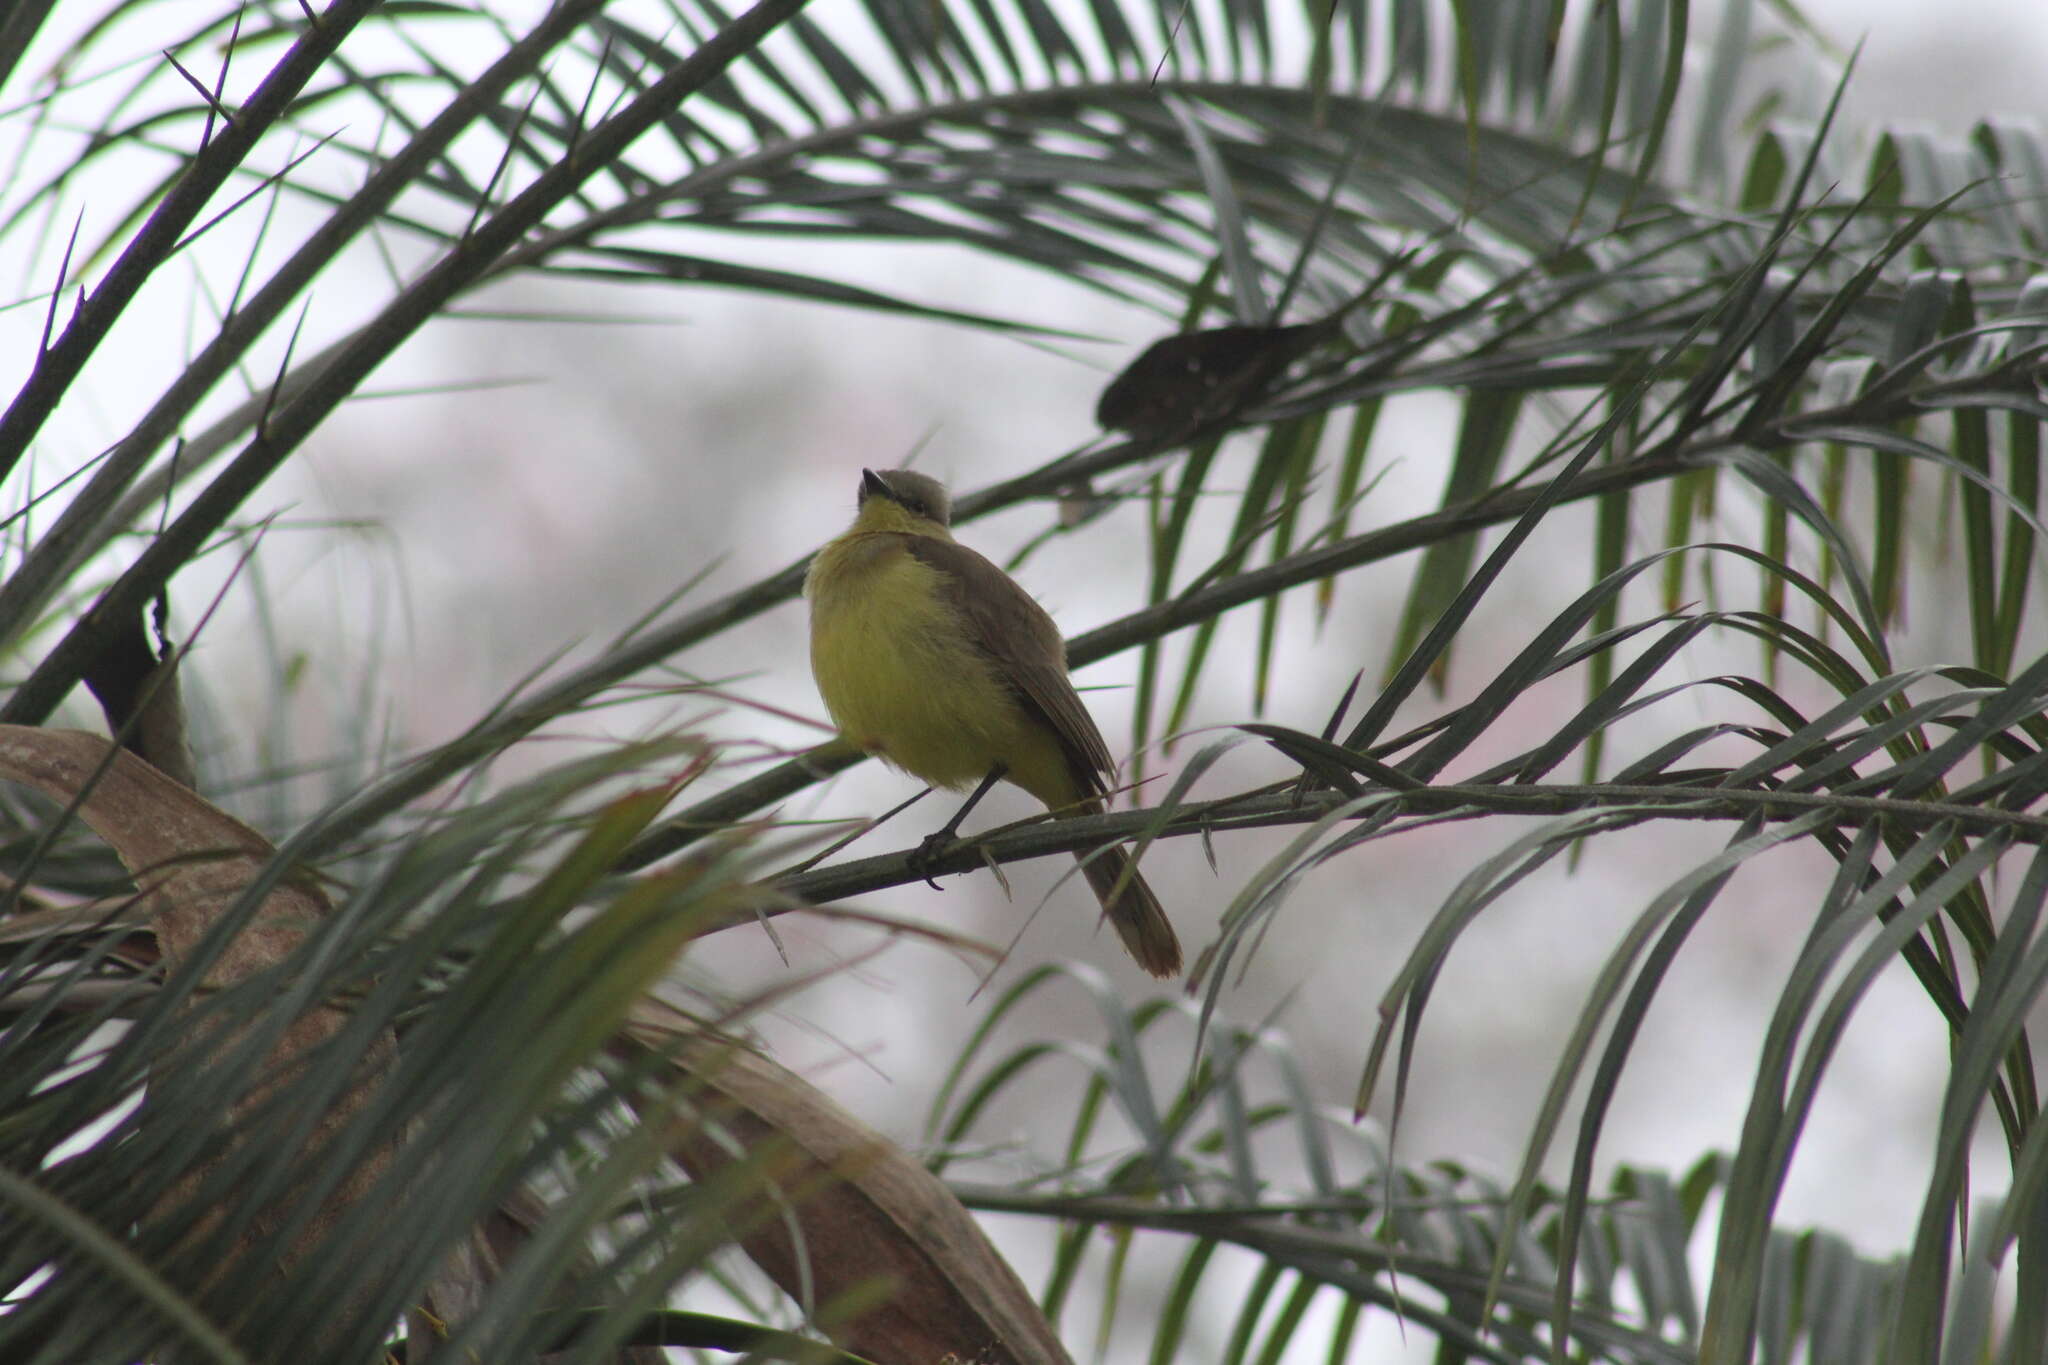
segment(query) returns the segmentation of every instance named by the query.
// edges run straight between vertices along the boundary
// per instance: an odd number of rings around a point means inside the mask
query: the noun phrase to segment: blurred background
[[[740,293],[524,282],[497,286],[427,329],[279,473],[256,503],[276,515],[243,573],[226,550],[180,578],[173,626],[184,631],[210,611],[188,679],[204,766],[225,804],[260,825],[346,789],[361,769],[336,755],[406,752],[449,739],[528,676],[580,663],[686,583],[685,606],[781,569],[845,526],[862,467],[914,466],[970,491],[1094,439],[1094,397],[1118,367],[1174,323],[1061,279],[956,251],[804,243],[804,267],[940,305],[985,310],[1100,339],[1057,344]],[[1568,875],[1560,865],[1516,887],[1454,954],[1423,1032],[1400,1152],[1410,1162],[1443,1156],[1510,1175],[1565,1035],[1615,938],[1670,877],[1720,846],[1713,828],[1667,824],[1601,843]],[[938,1079],[981,1014],[984,967],[924,944],[795,915],[779,922],[789,964],[760,931],[737,929],[701,946],[682,970],[727,992],[770,987],[839,960],[855,964],[786,1000],[762,1028],[776,1055],[885,1131],[914,1144]],[[1602,1161],[1671,1165],[1736,1139],[1768,1011],[1830,865],[1802,847],[1750,865],[1693,938],[1651,1016],[1606,1132]],[[1483,840],[1515,835],[1460,825],[1368,846],[1308,876],[1221,1003],[1232,1018],[1284,1029],[1328,1104],[1347,1105],[1387,981]],[[1896,967],[1864,1007],[1835,1061],[1782,1204],[1784,1220],[1828,1225],[1875,1255],[1904,1245],[1917,1212],[1948,1055],[1948,1035],[1921,991]],[[1983,115],[2048,116],[2048,13],[2029,1],[1810,0],[1803,8],[1830,42],[1860,49],[1846,104],[1849,136],[1916,124],[1959,138]],[[719,741],[736,776],[823,739],[823,712],[807,673],[803,605],[794,602],[671,662],[677,691],[588,712],[513,751],[499,771],[544,764],[567,743],[690,729]],[[1050,958],[1088,961],[1133,998],[1156,990],[1095,927],[1094,905],[1063,859],[971,876],[872,897],[872,906],[1013,945],[991,988]],[[247,247],[230,223],[157,288],[158,331],[126,330],[36,456],[53,480],[118,436],[189,350],[194,318],[231,286]],[[1414,564],[1404,558],[1346,575],[1324,621],[1307,591],[1289,596],[1267,717],[1317,731],[1355,670],[1378,680]],[[1550,518],[1466,633],[1446,685],[1466,696],[1584,584],[1589,507]],[[1141,502],[1092,533],[1055,540],[1017,572],[1071,636],[1143,605]],[[1452,406],[1422,394],[1389,403],[1360,526],[1426,511],[1441,494]],[[1205,944],[1233,890],[1291,836],[1278,830],[1218,842],[1219,876],[1191,839],[1156,847],[1144,866],[1192,950]],[[1251,714],[1251,619],[1225,619],[1188,736],[1149,757],[1146,772],[1170,775],[1210,737]],[[827,821],[878,813],[914,792],[912,780],[868,763],[791,801],[782,820]],[[1962,656],[1963,621],[1916,594],[1899,640],[1901,668]],[[1113,748],[1128,755],[1134,654],[1076,675]],[[1102,1029],[1079,990],[1042,991],[1010,1027],[1093,1043]],[[960,538],[1002,563],[1054,520],[1055,508],[1035,502],[971,524]],[[69,224],[40,240],[9,237],[0,266],[23,296],[46,289]],[[313,292],[308,330],[329,333],[355,320],[349,269],[381,291],[376,260],[362,255]],[[946,816],[941,795],[866,837],[854,854],[907,847]],[[1279,757],[1245,744],[1195,794],[1287,776]],[[27,355],[44,323],[39,302],[0,313],[0,358]],[[1684,667],[1702,678],[1751,659],[1749,645],[1708,641]],[[1005,788],[968,825],[980,829],[1032,813],[1025,798]],[[1582,698],[1578,680],[1560,679],[1531,727],[1548,728]],[[1025,1135],[1044,1117],[1020,1094],[995,1119]],[[1049,1252],[1032,1237],[1005,1243],[1032,1281]],[[1830,77],[1802,53],[1785,54],[1811,70],[1807,115],[1826,103]],[[734,238],[741,259],[790,264],[758,240]],[[1203,531],[1220,538],[1233,508],[1226,499]],[[81,692],[67,723],[99,724]],[[1739,524],[1753,512],[1731,498],[1717,513]]]

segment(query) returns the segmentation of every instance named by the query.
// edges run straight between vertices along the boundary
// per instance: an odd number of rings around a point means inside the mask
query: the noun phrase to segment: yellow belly
[[[833,721],[852,744],[933,786],[957,789],[976,783],[1000,763],[1014,781],[1052,805],[1076,798],[1060,745],[1042,722],[1021,704],[940,593],[941,574],[905,551],[894,536],[848,536],[825,547],[814,564],[805,590],[811,599],[811,660],[817,685]]]

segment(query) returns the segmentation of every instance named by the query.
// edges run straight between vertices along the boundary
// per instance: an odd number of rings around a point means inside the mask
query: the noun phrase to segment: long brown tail
[[[1158,900],[1121,847],[1104,850],[1085,863],[1083,871],[1128,952],[1142,968],[1157,978],[1177,977],[1183,966],[1182,950],[1174,930]]]

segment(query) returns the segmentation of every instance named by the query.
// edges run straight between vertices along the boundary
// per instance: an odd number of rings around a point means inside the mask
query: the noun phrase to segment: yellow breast
[[[900,535],[855,532],[828,544],[815,559],[805,586],[811,605],[811,660],[816,683],[835,724],[855,745],[934,786],[960,788],[981,780],[991,768],[1035,747],[1031,719],[946,599],[943,575],[908,552]]]

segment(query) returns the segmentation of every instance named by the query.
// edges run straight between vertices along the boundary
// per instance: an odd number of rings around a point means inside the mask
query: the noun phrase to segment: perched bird
[[[1009,780],[1063,817],[1100,812],[1115,768],[1105,742],[1067,676],[1063,637],[1047,613],[998,566],[951,537],[949,495],[938,481],[910,471],[863,471],[854,525],[816,555],[804,588],[811,605],[811,660],[816,683],[834,722],[852,744],[932,786],[956,790],[981,784],[935,841],[947,841],[967,810],[998,780]],[[1156,897],[1121,848],[1110,848],[1085,861],[1084,873],[1132,958],[1154,976],[1171,977],[1182,969],[1182,948]]]
[[[1188,435],[1204,424],[1225,418],[1259,398],[1294,362],[1337,331],[1337,321],[1333,318],[1289,326],[1237,325],[1167,336],[1149,346],[1105,387],[1098,400],[1095,420],[1107,431],[1124,431],[1140,438],[1165,440]]]
[[[1235,324],[1166,336],[1149,345],[1102,390],[1094,416],[1105,431],[1122,431],[1141,439],[1164,441],[1183,439],[1208,424],[1229,418],[1263,398],[1292,365],[1328,342],[1344,335],[1348,315],[1379,297],[1386,282],[1415,256],[1414,249],[1390,257],[1384,269],[1357,294],[1321,318],[1299,324]]]

